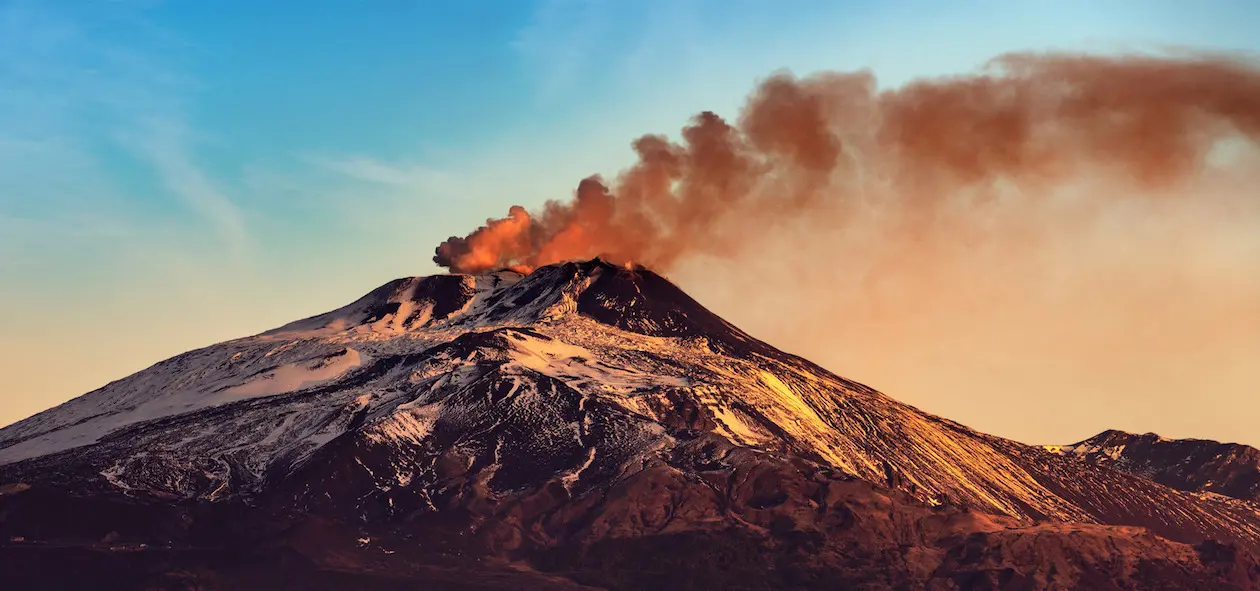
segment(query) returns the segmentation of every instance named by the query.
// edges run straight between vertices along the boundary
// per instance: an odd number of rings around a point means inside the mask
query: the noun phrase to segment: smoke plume
[[[734,122],[706,112],[695,117],[676,140],[649,134],[633,142],[638,161],[610,182],[594,177],[581,181],[573,198],[531,211],[515,206],[509,216],[440,246],[435,261],[463,273],[510,266],[521,268],[598,255],[647,265],[668,274],[698,300],[759,338],[911,402],[975,427],[1032,442],[1066,443],[1111,427],[1257,443],[1254,426],[1260,408],[1260,178],[1260,71],[1251,61],[1221,56],[1151,56],[1011,55],[998,58],[974,75],[918,80],[895,89],[879,89],[871,73],[828,73],[801,78],[782,73],[761,81]]]
[[[751,239],[771,235],[803,216],[826,216],[833,228],[849,225],[876,210],[886,217],[885,228],[901,236],[918,236],[950,209],[991,207],[1004,199],[1049,199],[1046,187],[1069,186],[1080,180],[1153,192],[1177,186],[1200,174],[1213,151],[1232,140],[1254,147],[1260,135],[1260,72],[1252,64],[1221,57],[1166,58],[1057,55],[1007,55],[994,60],[978,75],[916,81],[897,89],[880,91],[870,72],[821,74],[801,79],[782,73],[760,83],[735,124],[711,112],[700,113],[682,130],[680,142],[649,134],[632,142],[638,161],[609,184],[597,176],[584,179],[568,202],[551,201],[533,214],[518,206],[463,238],[453,237],[438,247],[434,261],[458,273],[508,267],[526,270],[543,264],[598,255],[668,270],[685,256],[735,257]],[[815,260],[823,253],[797,253],[796,257]]]

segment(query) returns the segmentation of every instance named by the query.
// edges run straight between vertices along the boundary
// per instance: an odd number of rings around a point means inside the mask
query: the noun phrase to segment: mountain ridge
[[[1063,446],[1043,446],[1054,453],[1068,454],[1094,464],[1107,465],[1124,472],[1144,477],[1179,490],[1194,492],[1209,492],[1248,501],[1260,502],[1260,450],[1248,445],[1196,438],[1168,439],[1150,432],[1140,434],[1110,429],[1079,442]]]

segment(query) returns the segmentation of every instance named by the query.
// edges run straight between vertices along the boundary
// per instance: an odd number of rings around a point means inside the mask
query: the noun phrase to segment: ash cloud
[[[526,270],[548,263],[599,256],[632,261],[668,271],[688,256],[738,258],[755,239],[773,236],[802,218],[825,218],[831,227],[862,232],[871,211],[881,212],[884,238],[895,250],[907,239],[922,238],[947,215],[962,210],[980,211],[1010,200],[1051,199],[1055,188],[1070,188],[1084,182],[1109,189],[1089,196],[1099,203],[1130,189],[1154,194],[1198,180],[1215,149],[1230,142],[1254,148],[1260,135],[1260,70],[1253,64],[1231,58],[1014,54],[997,58],[975,75],[917,80],[897,89],[879,91],[871,72],[827,73],[801,78],[779,73],[759,83],[736,122],[704,111],[682,129],[680,142],[649,134],[632,142],[638,161],[609,183],[598,177],[585,178],[569,201],[551,201],[534,213],[519,206],[464,237],[453,237],[438,247],[434,261],[456,272],[478,272],[506,266]],[[801,252],[795,258],[815,261],[825,253]]]
[[[974,427],[1033,443],[1067,443],[1110,428],[1258,444],[1253,424],[1260,413],[1260,114],[1260,70],[1251,62],[1221,56],[1115,57],[1052,55],[1003,55],[974,75],[919,80],[883,91],[869,72],[771,76],[758,85],[734,121],[706,112],[695,117],[676,140],[652,134],[633,141],[638,160],[612,180],[586,179],[572,198],[529,212],[515,208],[509,217],[440,247],[438,262],[464,273],[504,266],[529,267],[593,255],[625,259],[663,271],[711,309],[760,338],[901,398]]]

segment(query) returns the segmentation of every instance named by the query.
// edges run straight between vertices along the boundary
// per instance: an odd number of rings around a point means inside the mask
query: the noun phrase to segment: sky
[[[0,373],[0,425],[13,422],[189,349],[258,332],[343,305],[395,277],[438,273],[431,259],[434,245],[518,204],[533,206],[571,194],[578,180],[593,173],[613,175],[633,160],[629,141],[647,132],[674,133],[701,109],[734,116],[758,81],[777,71],[872,70],[885,88],[920,77],[971,73],[991,58],[1012,51],[1126,52],[1200,50],[1260,54],[1260,4],[1247,1],[1012,2],[666,1],[301,2],[70,2],[0,1]],[[1039,355],[996,332],[985,348],[952,347],[933,331],[905,331],[898,342],[864,349],[862,334],[834,327],[822,338],[740,299],[762,301],[774,293],[734,295],[733,286],[755,289],[748,281],[721,280],[694,268],[671,277],[696,297],[757,337],[917,406],[991,433],[1033,443],[1068,443],[1110,427],[1260,444],[1252,426],[1260,416],[1259,333],[1206,345],[1216,365],[1170,377],[1157,356],[1114,366],[1101,378],[1068,350]],[[1135,318],[1115,330],[1150,324],[1151,319]]]

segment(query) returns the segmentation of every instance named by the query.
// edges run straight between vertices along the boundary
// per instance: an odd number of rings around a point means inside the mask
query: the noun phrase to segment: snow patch
[[[771,439],[772,437],[751,426],[740,411],[720,405],[714,405],[709,407],[721,427],[718,431],[725,431],[721,434],[736,438],[736,443],[748,445],[756,445]]]
[[[122,480],[125,470],[124,462],[120,461],[105,470],[101,471],[100,475],[106,479],[111,485],[124,490],[131,490],[131,487]]]
[[[401,441],[419,445],[431,433],[432,429],[441,413],[442,404],[436,403],[422,406],[406,407],[400,406],[394,413],[375,423],[365,430],[365,437],[374,443],[383,444]]]
[[[573,471],[563,476],[561,480],[566,489],[571,491],[573,485],[579,481],[582,472],[591,466],[594,462],[597,453],[595,447],[589,447],[585,461]]]
[[[234,396],[245,397],[272,395],[291,392],[332,380],[363,364],[364,358],[356,349],[346,348],[343,353],[310,362],[285,364],[267,372],[241,385],[228,389],[226,393]]]
[[[517,332],[509,332],[508,336],[514,350],[513,361],[522,366],[538,371],[544,371],[551,367],[556,360],[567,360],[577,357],[588,358],[592,357],[592,353],[584,348],[567,344],[557,340],[545,340]]]

